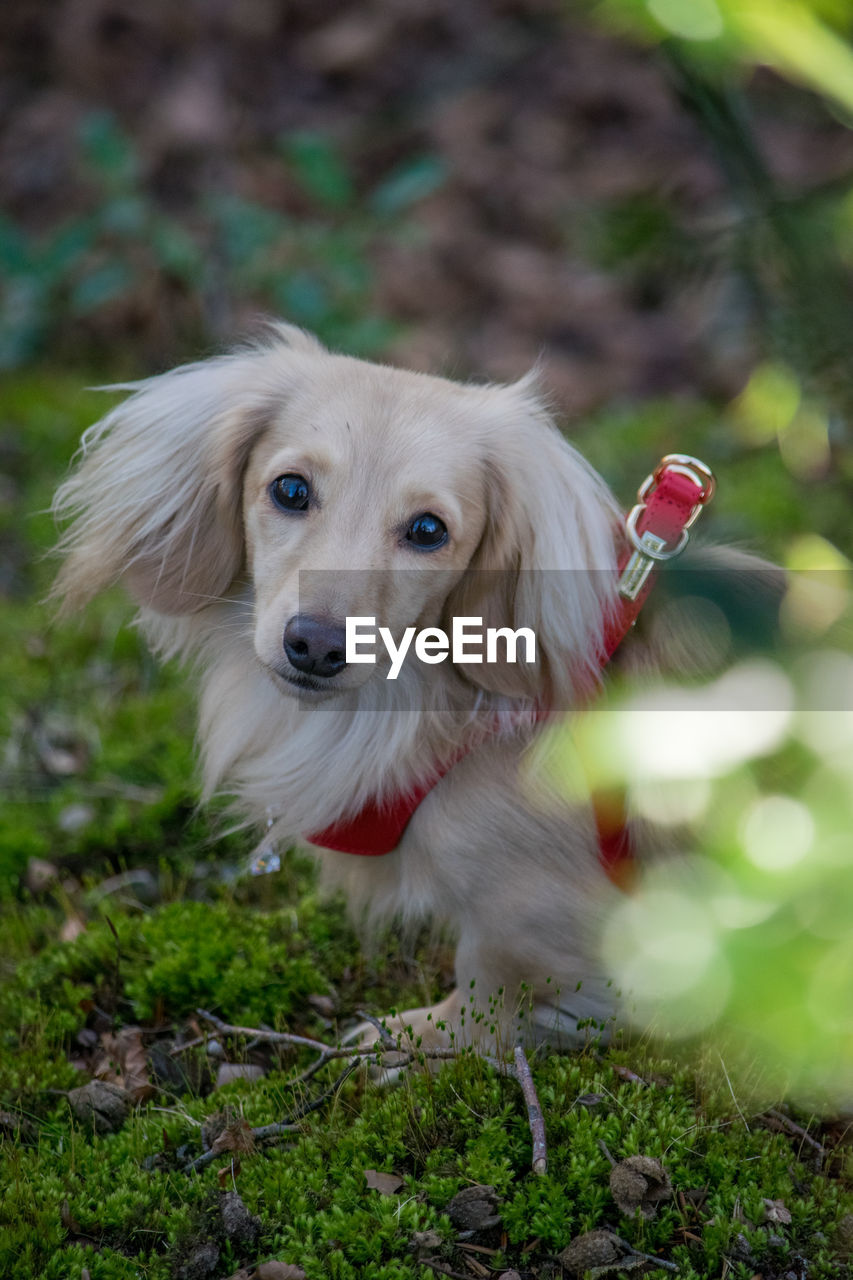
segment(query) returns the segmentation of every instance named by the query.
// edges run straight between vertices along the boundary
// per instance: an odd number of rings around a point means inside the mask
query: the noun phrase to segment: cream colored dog
[[[596,678],[605,617],[614,603],[618,508],[603,482],[556,430],[531,378],[510,386],[466,385],[335,355],[300,330],[281,325],[255,345],[127,386],[128,398],[85,434],[80,463],[58,493],[57,512],[72,521],[60,545],[66,556],[56,590],[75,607],[120,579],[141,608],[141,622],[155,650],[197,663],[205,792],[230,791],[248,819],[263,825],[272,814],[281,844],[302,843],[368,803],[397,795],[456,760],[414,813],[397,848],[385,857],[361,857],[314,848],[328,882],[343,889],[354,911],[371,919],[434,917],[450,926],[458,938],[455,990],[438,1007],[406,1011],[394,1023],[439,1044],[460,1027],[507,1046],[520,1034],[582,1040],[584,1019],[607,1022],[613,997],[595,962],[594,937],[614,890],[601,868],[593,813],[553,796],[535,798],[521,772],[522,755],[539,729],[536,706],[566,707]],[[341,630],[350,615],[370,615],[398,636],[406,626],[439,626],[460,615],[535,629],[537,664],[406,664],[397,680],[387,680],[387,666],[346,663]]]

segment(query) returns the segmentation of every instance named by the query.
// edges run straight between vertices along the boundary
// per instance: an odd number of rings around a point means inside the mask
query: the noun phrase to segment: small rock
[[[558,1254],[558,1259],[562,1266],[574,1275],[581,1276],[592,1268],[616,1266],[621,1264],[625,1252],[617,1238],[608,1230],[596,1230],[576,1237]]]
[[[32,857],[28,860],[25,876],[25,883],[28,890],[34,894],[39,894],[45,891],[58,877],[58,868],[52,862],[36,857]]]
[[[808,1280],[809,1268],[809,1260],[799,1255],[792,1255],[790,1269],[784,1273],[782,1280]]]
[[[95,810],[89,805],[82,803],[75,803],[64,807],[58,815],[58,825],[60,829],[68,833],[73,833],[81,830],[92,823],[96,818]]]
[[[302,1268],[294,1264],[288,1264],[276,1260],[272,1260],[259,1265],[256,1271],[254,1280],[306,1280],[305,1273]]]
[[[659,1160],[642,1155],[635,1155],[619,1162],[612,1168],[610,1176],[610,1189],[621,1212],[632,1216],[638,1209],[644,1218],[651,1218],[656,1214],[659,1204],[671,1198],[672,1188],[669,1176]]]
[[[743,1263],[751,1267],[757,1264],[749,1241],[743,1233],[738,1233],[730,1247],[730,1253],[731,1257],[734,1261]]]
[[[133,1099],[127,1091],[112,1083],[99,1080],[93,1080],[87,1084],[68,1092],[68,1101],[74,1115],[83,1125],[94,1125],[95,1131],[102,1134],[118,1131],[124,1124],[131,1110]]]
[[[447,1206],[447,1212],[452,1222],[459,1230],[468,1231],[486,1230],[499,1225],[501,1221],[497,1208],[499,1201],[495,1188],[488,1185],[474,1185],[462,1189],[452,1199]]]
[[[261,1229],[261,1221],[251,1214],[236,1191],[227,1191],[220,1196],[220,1210],[225,1234],[229,1241],[242,1248],[249,1248],[255,1245]]]
[[[177,1269],[175,1273],[177,1280],[204,1280],[215,1272],[219,1261],[220,1253],[219,1246],[212,1241],[204,1241],[195,1247],[185,1263]]]
[[[266,1073],[262,1067],[252,1064],[228,1063],[222,1063],[217,1070],[216,1087],[218,1089],[236,1080],[258,1081],[264,1077]]]
[[[38,1131],[36,1125],[27,1117],[7,1111],[0,1111],[0,1138],[5,1138],[26,1145],[34,1143],[38,1137]]]

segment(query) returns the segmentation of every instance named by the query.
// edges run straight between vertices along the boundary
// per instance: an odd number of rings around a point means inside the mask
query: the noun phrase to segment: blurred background
[[[560,421],[628,505],[637,484],[665,451],[697,453],[719,474],[719,494],[704,524],[716,538],[741,540],[804,572],[828,572],[843,591],[850,552],[853,265],[853,11],[847,0],[563,0],[147,0],[5,0],[0,15],[0,552],[3,783],[7,798],[0,821],[0,882],[11,903],[49,893],[71,936],[91,923],[84,875],[147,866],[151,889],[159,859],[191,860],[181,887],[203,896],[208,864],[237,865],[236,845],[211,853],[211,832],[194,813],[191,706],[181,681],[144,656],[119,596],[96,605],[79,628],[53,626],[38,600],[49,582],[50,496],[83,430],[110,402],[85,386],[153,373],[241,339],[268,312],[290,319],[346,351],[460,377],[515,379],[540,360]],[[705,923],[687,931],[706,948],[682,968],[681,1011],[712,991],[700,1029],[733,1008],[743,1029],[758,1027],[772,1055],[808,1044],[802,1078],[830,1088],[853,1043],[845,928],[853,898],[847,849],[853,752],[848,716],[831,734],[803,731],[797,700],[811,675],[781,673],[791,711],[777,734],[654,783],[704,797],[675,818],[718,818],[690,837],[726,864],[725,907],[711,919],[707,884],[696,892]],[[826,679],[849,709],[853,678],[838,601],[801,608],[799,636],[820,649]],[[667,901],[675,938],[648,960],[654,981],[678,965],[687,896]],[[613,962],[629,974],[653,926],[635,920],[619,930],[637,946]],[[798,810],[761,809],[744,836],[752,808],[783,794]],[[794,821],[800,854],[772,855]],[[750,892],[762,907],[737,914],[730,901]]]
[[[853,140],[832,84],[793,85],[771,42],[744,41],[715,0],[618,0],[603,6],[540,0],[374,0],[203,0],[179,6],[162,0],[10,0],[0,17],[0,264],[4,274],[0,359],[7,369],[45,358],[147,372],[234,340],[264,311],[285,315],[334,344],[415,366],[499,379],[517,377],[541,356],[567,419],[581,420],[603,407],[664,396],[726,403],[741,391],[759,361],[772,357],[844,405],[853,211],[849,195]],[[784,29],[785,6],[765,5],[791,42],[802,34]],[[845,4],[815,3],[814,13],[844,18]],[[703,39],[676,39],[680,25]]]

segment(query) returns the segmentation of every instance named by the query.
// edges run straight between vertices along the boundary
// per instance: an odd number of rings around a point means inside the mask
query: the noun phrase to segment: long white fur
[[[121,579],[140,605],[140,621],[154,649],[195,664],[200,684],[199,730],[206,794],[228,791],[248,820],[261,825],[272,815],[281,841],[300,841],[360,808],[367,799],[404,789],[468,741],[476,745],[423,802],[397,851],[382,859],[317,851],[328,881],[344,887],[355,909],[374,917],[436,915],[457,931],[459,989],[476,980],[482,992],[526,983],[538,1000],[585,979],[594,996],[575,996],[571,1016],[608,1013],[588,936],[610,892],[597,860],[597,844],[590,816],[559,804],[539,813],[519,777],[521,756],[535,729],[533,702],[543,692],[565,705],[597,672],[605,616],[613,606],[616,505],[602,481],[557,431],[531,377],[509,387],[465,385],[334,355],[301,331],[279,324],[258,344],[124,387],[130,396],[85,434],[76,468],[57,493],[56,513],[70,522],[59,544],[65,559],[56,587],[67,608]],[[377,679],[308,708],[280,686],[253,648],[260,607],[247,546],[244,478],[274,432],[296,443],[338,401],[351,407],[349,419],[405,432],[409,457],[457,451],[469,474],[482,458],[482,490],[490,495],[483,530],[453,595],[462,604],[479,568],[516,574],[514,593],[547,656],[548,690],[493,688],[478,670],[406,664],[399,681]],[[442,1039],[429,1010],[401,1015],[433,1039]],[[348,464],[353,485],[367,453],[355,439]],[[440,1010],[452,1019],[462,998],[455,992]],[[453,431],[438,438],[436,424],[450,421]],[[309,543],[302,569],[312,568]]]

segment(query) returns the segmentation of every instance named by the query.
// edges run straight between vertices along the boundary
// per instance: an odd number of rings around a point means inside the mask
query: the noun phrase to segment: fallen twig
[[[547,1173],[547,1152],[544,1119],[527,1058],[522,1045],[516,1045],[514,1050],[515,1074],[527,1107],[529,1125],[533,1144],[532,1157],[532,1168],[534,1173],[541,1175]]]
[[[614,1238],[630,1257],[634,1257],[653,1264],[657,1267],[676,1273],[680,1270],[677,1263],[637,1250],[628,1242],[619,1237],[614,1235]]]
[[[774,1108],[770,1108],[764,1115],[771,1119],[789,1134],[799,1138],[817,1152],[822,1160],[827,1156],[827,1150],[820,1142],[810,1135],[806,1129],[798,1124],[784,1113]]]
[[[323,1042],[291,1033],[278,1032],[229,1024],[208,1011],[198,1008],[196,1012],[198,1016],[210,1023],[223,1035],[239,1035],[262,1042],[312,1048],[325,1053],[329,1049]]]
[[[378,1049],[376,1044],[357,1046],[329,1046],[318,1040],[289,1033],[256,1029],[227,1023],[205,1010],[197,1008],[196,1015],[210,1022],[221,1035],[235,1035],[272,1044],[284,1044],[317,1049],[320,1057],[302,1074],[291,1079],[289,1083],[294,1084],[309,1078],[328,1062],[343,1058],[380,1061],[384,1052],[393,1052],[400,1057],[393,1067],[404,1067],[426,1060],[451,1060],[471,1053],[470,1048],[437,1047],[433,1048],[421,1047],[404,1048],[400,1039],[392,1037]],[[500,1070],[507,1070],[505,1065],[485,1055],[477,1055],[482,1061]]]
[[[349,1059],[349,1065],[330,1090],[307,1109],[314,1110],[334,1092],[361,1062],[371,1062],[381,1066],[384,1054],[391,1051],[395,1054],[394,1069],[403,1068],[426,1061],[445,1061],[473,1055],[500,1074],[517,1079],[526,1104],[533,1145],[532,1169],[536,1174],[544,1174],[547,1170],[547,1152],[544,1119],[526,1056],[522,1047],[518,1045],[514,1051],[515,1063],[505,1062],[486,1054],[476,1053],[469,1047],[421,1047],[403,1048],[401,1037],[396,1037],[375,1018],[362,1014],[379,1032],[379,1042],[371,1046],[329,1046],[320,1041],[291,1033],[257,1029],[228,1023],[206,1010],[196,1009],[197,1016],[210,1023],[221,1036],[239,1036],[256,1041],[317,1049],[318,1057],[303,1072],[287,1081],[292,1086],[309,1080],[327,1063],[344,1058]],[[298,1118],[308,1112],[300,1111],[282,1124],[265,1127],[271,1135],[290,1132]],[[209,1161],[200,1156],[188,1169],[201,1167]]]
[[[616,1166],[617,1162],[610,1151],[603,1139],[598,1139],[598,1145],[612,1167]]]
[[[418,1260],[419,1265],[425,1266],[432,1270],[438,1275],[446,1277],[450,1280],[471,1280],[471,1276],[451,1269],[432,1259],[420,1258]]]
[[[317,1110],[338,1092],[349,1077],[360,1066],[361,1058],[349,1063],[329,1088],[316,1098],[299,1104],[287,1120],[253,1128],[249,1130],[248,1136],[257,1144],[265,1143],[270,1144],[278,1138],[299,1128],[299,1122],[309,1114]],[[184,1166],[184,1172],[198,1171],[223,1153],[212,1148]]]
[[[376,1029],[383,1044],[387,1047],[393,1049],[397,1047],[395,1039],[392,1034],[380,1019],[364,1011],[360,1010],[356,1014]]]

